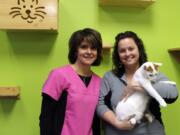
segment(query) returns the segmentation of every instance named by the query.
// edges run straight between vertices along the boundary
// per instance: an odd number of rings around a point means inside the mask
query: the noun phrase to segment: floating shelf
[[[0,87],[0,98],[10,98],[19,99],[20,97],[20,87]]]
[[[112,47],[113,49],[112,45],[103,45],[103,51],[110,51],[111,49]]]
[[[154,3],[156,1],[154,0],[99,0],[99,4],[103,6],[115,6],[130,7],[143,7],[144,8]]]
[[[171,48],[173,49],[168,49],[168,51],[171,55],[172,53],[172,56],[174,56],[176,60],[180,63],[180,48]]]

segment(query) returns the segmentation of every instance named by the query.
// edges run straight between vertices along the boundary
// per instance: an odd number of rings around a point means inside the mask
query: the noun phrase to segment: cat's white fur
[[[134,124],[137,122],[141,122],[140,121],[144,115],[150,96],[154,98],[158,101],[161,106],[166,107],[167,104],[166,103],[164,100],[152,86],[151,83],[152,80],[154,80],[158,72],[156,67],[162,65],[161,63],[147,62],[146,62],[136,71],[133,77],[133,80],[139,82],[140,85],[144,88],[146,92],[142,92],[136,91],[129,97],[126,99],[121,100],[117,105],[115,112],[118,120],[122,120],[126,119],[130,116],[135,115],[134,117],[130,119],[131,123]],[[174,82],[168,81],[162,81],[162,83],[170,83],[175,84]],[[148,71],[148,68],[152,69],[150,70],[152,71]]]

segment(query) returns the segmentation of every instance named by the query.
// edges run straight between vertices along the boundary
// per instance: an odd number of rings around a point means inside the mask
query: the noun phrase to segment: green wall
[[[108,43],[113,44],[114,38],[117,33],[127,30],[132,30],[138,33],[138,34],[144,41],[149,58],[152,61],[156,61],[164,63],[161,70],[163,72],[171,79],[177,82],[179,89],[180,87],[180,65],[173,57],[168,54],[167,49],[170,48],[180,47],[180,26],[179,28],[180,20],[180,7],[179,9],[180,1],[178,0],[159,0],[154,4],[145,9],[126,8],[114,7],[102,7],[98,5],[98,0],[59,0],[59,34],[34,32],[12,32],[0,31],[0,86],[21,86],[21,96],[20,100],[0,99],[0,135],[9,135],[13,134],[18,135],[39,135],[39,116],[41,105],[41,88],[48,74],[51,69],[68,63],[67,57],[68,49],[67,45],[69,37],[73,31],[86,27],[91,27],[96,29],[102,33],[104,43]],[[180,130],[179,126],[180,124],[179,107],[180,103],[178,99],[177,102],[168,106],[167,108],[162,108],[162,113],[167,133],[167,135],[180,135]],[[104,72],[110,69],[112,65],[111,62],[111,53],[104,53],[104,60],[101,66],[94,68],[95,72],[102,76]]]

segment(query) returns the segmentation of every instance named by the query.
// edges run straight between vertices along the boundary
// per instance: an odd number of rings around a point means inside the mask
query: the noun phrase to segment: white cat
[[[126,119],[130,116],[135,115],[134,117],[130,119],[131,123],[134,124],[137,122],[141,122],[140,121],[144,115],[150,96],[154,98],[158,101],[161,106],[166,107],[167,105],[163,98],[162,98],[152,86],[151,83],[152,80],[154,80],[158,73],[157,68],[163,64],[160,63],[146,62],[136,71],[133,77],[133,80],[139,82],[139,84],[147,91],[145,92],[135,91],[131,96],[126,99],[121,100],[117,105],[115,112],[118,120],[122,120]],[[175,82],[167,81],[161,81],[162,83],[166,83],[175,84]]]

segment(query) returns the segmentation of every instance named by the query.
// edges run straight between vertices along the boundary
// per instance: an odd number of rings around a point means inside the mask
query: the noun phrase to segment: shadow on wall
[[[17,100],[11,99],[0,99],[0,108],[2,109],[3,115],[6,115],[3,117],[8,117],[12,111],[15,105]]]
[[[34,32],[7,32],[7,36],[13,51],[16,55],[48,55],[51,51],[52,50],[54,45],[56,41],[57,35],[57,33],[52,33]]]
[[[111,64],[111,57],[112,53],[111,55],[111,50],[103,50],[103,54],[102,52],[103,56],[102,55],[103,59],[102,57],[102,63],[100,64],[104,65],[108,65]]]
[[[171,54],[169,54],[169,56],[172,62],[174,67],[175,67],[177,74],[178,72],[177,76],[180,76],[180,69],[179,71],[180,67],[180,62],[178,62],[176,58]]]

